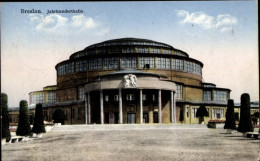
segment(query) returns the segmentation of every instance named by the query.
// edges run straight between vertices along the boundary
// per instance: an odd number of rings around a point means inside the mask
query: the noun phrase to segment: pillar
[[[123,116],[122,103],[122,89],[119,89],[119,123],[122,124],[123,122]]]
[[[100,91],[100,120],[101,124],[104,124],[104,116],[103,103],[103,93],[101,89]]]
[[[172,123],[177,123],[176,120],[176,107],[175,94],[172,90],[171,92],[171,117]]]
[[[143,106],[142,93],[142,89],[140,89],[140,124],[144,123],[143,122]]]
[[[161,89],[159,89],[158,92],[158,123],[161,124],[162,123],[162,119],[161,108]]]
[[[90,93],[88,93],[87,96],[87,100],[88,114],[88,124],[91,124],[91,106]]]
[[[88,94],[89,93],[85,94],[85,123],[88,124]]]

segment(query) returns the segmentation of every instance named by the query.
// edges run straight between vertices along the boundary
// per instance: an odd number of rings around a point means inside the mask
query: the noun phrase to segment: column
[[[162,121],[161,108],[161,89],[159,89],[158,92],[158,123],[160,123],[161,125]]]
[[[142,93],[142,89],[140,89],[140,124],[144,123],[143,122],[143,106]]]
[[[172,90],[171,92],[171,117],[172,123],[177,123],[176,120],[176,107],[175,94]]]
[[[88,113],[88,123],[91,124],[91,104],[90,93],[88,93],[87,95],[87,99]]]
[[[122,89],[119,89],[119,123],[122,124],[123,122],[123,116],[122,103]]]
[[[101,124],[104,124],[104,116],[103,103],[103,93],[101,89],[100,91],[100,120]]]
[[[85,121],[87,125],[88,123],[88,94],[85,94]]]

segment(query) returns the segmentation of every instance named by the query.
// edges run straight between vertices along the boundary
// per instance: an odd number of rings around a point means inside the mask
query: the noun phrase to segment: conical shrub
[[[23,100],[21,101],[20,102],[19,119],[18,123],[18,127],[16,133],[16,135],[23,136],[27,136],[31,135],[31,130],[29,117],[28,112],[28,104],[26,100]]]
[[[9,127],[9,123],[8,108],[8,98],[6,94],[5,93],[1,93],[1,103],[2,119],[2,138],[6,138],[6,141],[9,141],[11,137]]]
[[[37,134],[44,133],[46,132],[44,124],[44,119],[42,107],[42,104],[38,103],[37,105],[36,103],[35,115],[34,122],[32,130],[32,132]]]
[[[226,119],[224,127],[224,129],[230,129],[235,130],[236,128],[235,120],[234,109],[234,101],[232,99],[228,100],[228,102],[226,115]]]

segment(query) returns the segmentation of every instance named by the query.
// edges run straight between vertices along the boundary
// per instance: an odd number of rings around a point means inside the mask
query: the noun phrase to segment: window
[[[32,104],[43,103],[45,103],[45,98],[44,93],[40,93],[42,94],[33,94],[32,97]]]
[[[72,109],[72,119],[75,119],[75,109]]]
[[[193,113],[193,118],[196,118],[196,113],[198,109],[199,108],[194,108],[192,109]]]
[[[183,69],[183,60],[177,59],[172,59],[172,68],[173,70],[177,70],[182,71]]]
[[[87,67],[86,60],[84,60],[76,62],[76,72],[86,71],[87,69]]]
[[[114,95],[114,101],[117,102],[119,101],[119,95]]]
[[[158,57],[157,60],[157,68],[160,69],[170,69],[170,58],[166,58]]]
[[[134,99],[134,94],[127,94],[126,96],[126,100],[129,101],[133,101]]]
[[[70,74],[74,72],[74,62],[69,63],[65,64],[65,74]]]
[[[211,91],[203,91],[203,97],[204,101],[211,101],[212,99],[211,95]]]
[[[161,50],[157,48],[151,48],[150,51],[152,53],[161,53]]]
[[[162,54],[171,54],[171,50],[162,49]]]
[[[185,61],[184,66],[184,70],[185,72],[194,73],[194,63],[189,61]]]
[[[189,107],[186,107],[186,117],[189,117]]]
[[[145,101],[147,100],[147,95],[146,94],[142,94],[142,100]]]
[[[214,101],[220,101],[224,102],[227,101],[227,92],[225,91],[216,91],[215,89],[214,94]]]
[[[52,92],[49,92],[48,95],[48,103],[55,103],[56,101],[56,93]]]
[[[176,99],[182,99],[182,86],[180,85],[176,85]]]
[[[154,57],[140,57],[140,63],[139,61],[140,65],[139,67],[142,68],[144,68],[146,64],[149,64],[150,66],[150,68],[154,68]]]
[[[105,102],[109,102],[109,95],[105,95]]]
[[[223,118],[224,118],[224,109],[214,108],[213,111],[213,117],[218,119]]]
[[[102,58],[92,58],[88,60],[88,66],[89,70],[95,70],[102,69]]]
[[[119,58],[120,57],[110,57],[108,58],[104,58],[104,69],[118,69],[119,67],[119,61],[120,63]]]
[[[85,87],[79,87],[78,90],[78,100],[84,100],[85,99],[84,88]]]
[[[122,51],[122,53],[135,53],[135,48],[124,48]]]
[[[148,48],[143,48],[137,47],[139,48],[135,48],[137,49],[137,53],[149,53],[149,52]]]
[[[122,63],[121,61],[122,65],[122,68],[136,68],[137,66],[137,64],[136,57],[122,57]]]

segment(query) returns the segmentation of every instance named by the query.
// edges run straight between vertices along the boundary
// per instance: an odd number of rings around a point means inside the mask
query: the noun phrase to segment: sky
[[[230,97],[235,103],[239,103],[241,94],[246,93],[250,94],[251,101],[259,101],[258,38],[258,14],[257,1],[195,1],[133,2],[15,2],[11,2],[0,3],[1,19],[1,92],[8,94],[8,103],[9,107],[19,107],[20,100],[25,100],[29,101],[29,93],[33,91],[38,91],[49,85],[56,85],[56,74],[55,65],[62,61],[67,60],[71,54],[81,50],[90,45],[112,39],[130,37],[148,39],[165,43],[188,53],[190,57],[199,60],[204,64],[203,69],[203,82],[214,83],[217,87],[230,89],[231,93]],[[83,13],[49,13],[48,10],[82,10]],[[21,9],[28,10],[40,10],[42,13],[21,13]]]

